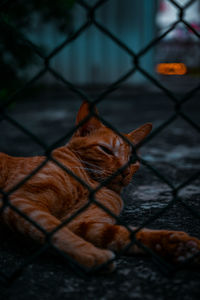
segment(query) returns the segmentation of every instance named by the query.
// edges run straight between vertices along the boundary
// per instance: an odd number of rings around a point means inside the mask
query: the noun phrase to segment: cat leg
[[[177,263],[178,264],[193,256],[195,254],[200,253],[200,240],[194,237],[190,236],[184,232],[179,231],[159,230],[153,230],[144,228],[136,233],[135,236],[136,239],[145,246],[149,248],[154,252],[160,256],[173,263]],[[122,226],[118,225],[101,222],[97,222],[93,220],[83,221],[77,223],[74,227],[76,233],[84,238],[98,247],[103,248],[109,249],[115,252],[125,251],[125,253],[130,254],[147,253],[143,248],[134,243],[129,248],[128,246],[131,242],[131,235],[129,230]],[[194,261],[200,265],[200,258]],[[133,230],[137,228],[129,227]]]
[[[46,239],[45,231],[46,233],[50,233],[62,223],[49,212],[47,208],[38,202],[25,199],[19,196],[17,197],[15,196],[11,202],[13,207],[15,207],[33,221],[37,223],[45,232],[37,228],[27,220],[26,220],[12,209],[7,207],[2,213],[2,217],[5,223],[14,230],[22,233],[41,243],[45,243]],[[114,258],[114,253],[108,250],[99,249],[89,242],[78,236],[70,230],[65,226],[60,229],[54,233],[51,237],[51,243],[57,248],[65,253],[77,262],[87,269],[99,266]],[[110,264],[107,270],[111,271],[114,265]]]
[[[198,238],[191,236],[186,233],[181,231],[163,230],[155,230],[149,229],[143,228],[145,229],[140,230],[136,235],[137,240],[168,261],[176,264],[180,264],[185,262],[186,260],[195,256],[195,260],[192,260],[193,266],[197,266],[200,267],[200,241]]]

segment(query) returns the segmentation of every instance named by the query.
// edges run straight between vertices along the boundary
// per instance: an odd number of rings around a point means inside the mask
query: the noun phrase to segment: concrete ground
[[[60,258],[50,253],[45,253],[29,264],[9,287],[0,282],[0,299],[30,300],[77,299],[96,299],[100,300],[115,299],[176,299],[187,300],[200,298],[200,270],[181,270],[170,276],[163,274],[157,264],[148,257],[129,257],[121,256],[117,261],[117,268],[114,273],[106,275],[79,276],[70,269],[67,263]],[[179,185],[199,170],[200,164],[199,155],[200,151],[200,139],[199,132],[181,118],[178,118],[141,149],[141,155],[173,184]],[[28,128],[48,145],[52,145],[56,140],[64,135],[74,124],[75,116],[81,101],[62,92],[53,93],[49,91],[39,97],[34,96],[28,100],[24,100],[12,105],[9,111],[9,115]],[[152,122],[155,129],[173,114],[173,104],[164,94],[150,93],[127,95],[117,93],[101,102],[98,107],[101,114],[105,119],[122,132],[127,132],[146,122]],[[150,170],[146,167],[142,166],[131,183],[124,191],[125,209],[120,218],[128,224],[140,225],[158,212],[168,204],[172,197],[170,188]],[[22,265],[38,248],[35,244],[24,240],[3,227],[0,231],[0,271],[8,276]],[[0,124],[1,137],[0,144],[0,151],[15,155],[24,156],[44,153],[42,148],[4,119]],[[183,230],[200,238],[200,220],[196,217],[179,202],[149,225],[150,228],[158,228]],[[181,200],[200,214],[200,179],[198,178],[180,191]],[[183,111],[195,122],[199,122],[199,94],[183,105]]]

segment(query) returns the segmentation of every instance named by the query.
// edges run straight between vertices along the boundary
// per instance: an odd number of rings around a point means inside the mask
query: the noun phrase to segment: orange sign
[[[156,67],[157,74],[158,73],[164,75],[183,75],[187,73],[187,68],[185,64],[183,63],[159,63]]]

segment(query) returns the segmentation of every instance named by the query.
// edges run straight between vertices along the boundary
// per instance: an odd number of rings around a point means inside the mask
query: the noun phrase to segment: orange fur
[[[52,157],[39,171],[16,190],[15,186],[43,162],[47,158],[42,156],[25,158],[12,157],[0,152],[0,189],[8,193],[13,189],[9,197],[10,206],[5,207],[1,215],[3,222],[13,229],[31,237],[41,243],[45,243],[45,231],[50,233],[65,220],[89,203],[89,190],[55,162],[56,161],[78,177],[92,189],[97,188],[100,182],[105,180],[128,162],[132,151],[131,146],[124,139],[102,124],[94,115],[78,129],[71,139],[68,144],[53,151]],[[90,205],[75,218],[55,232],[51,238],[53,244],[62,251],[86,268],[96,267],[115,257],[113,253],[123,250],[130,242],[130,232],[124,227],[116,224],[115,219],[95,203],[91,201]],[[160,255],[169,258],[172,262],[177,262],[200,250],[200,242],[197,238],[191,237],[185,233],[163,230],[155,230],[143,229],[136,234],[136,238],[146,246],[149,247]],[[129,166],[111,180],[95,194],[96,201],[118,216],[123,208],[123,202],[120,196],[121,189],[128,184],[139,167],[138,161]],[[152,124],[146,124],[130,133],[123,136],[136,146],[151,132]],[[89,112],[89,104],[85,101],[79,109],[76,121],[77,125],[87,117]],[[40,226],[43,230],[36,227],[13,210],[12,206],[26,215]],[[126,251],[133,254],[143,251],[134,244]],[[3,199],[0,199],[0,208],[3,204]],[[97,116],[96,107],[94,111]]]

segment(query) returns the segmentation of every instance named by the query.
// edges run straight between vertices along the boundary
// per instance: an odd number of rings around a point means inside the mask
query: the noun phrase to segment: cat
[[[46,231],[53,245],[86,270],[98,269],[102,265],[107,265],[110,272],[114,269],[114,253],[118,253],[123,250],[128,254],[147,253],[137,242],[128,247],[131,241],[131,230],[137,230],[134,226],[125,227],[117,224],[114,215],[118,216],[122,210],[124,204],[120,195],[122,188],[129,184],[140,164],[138,160],[129,165],[117,175],[107,182],[106,186],[98,189],[100,183],[129,162],[133,151],[131,145],[139,145],[151,131],[153,125],[148,123],[129,133],[118,135],[100,121],[96,107],[94,109],[95,115],[87,119],[90,110],[90,104],[85,101],[81,105],[76,118],[76,124],[78,128],[67,144],[52,151],[50,159],[44,156],[28,157],[13,157],[0,152],[0,190],[3,195],[9,194],[8,198],[2,196],[0,200],[1,221],[7,225],[13,230],[21,233],[40,243],[46,243]],[[135,237],[138,242],[174,264],[178,264],[200,251],[200,240],[181,231],[161,230],[154,230],[144,228],[136,232]],[[21,185],[19,183],[38,167],[37,172]],[[63,226],[61,224],[81,209],[81,213],[77,215]],[[95,203],[89,196],[92,189],[97,189],[94,197]],[[103,207],[110,211],[113,215],[111,215],[101,207]],[[71,173],[75,174],[79,179],[74,178]],[[27,215],[29,220],[22,217]],[[30,221],[36,222],[36,226]],[[125,141],[122,136],[130,142]]]

